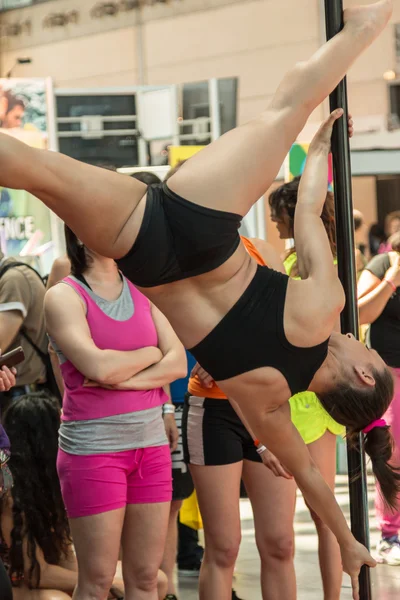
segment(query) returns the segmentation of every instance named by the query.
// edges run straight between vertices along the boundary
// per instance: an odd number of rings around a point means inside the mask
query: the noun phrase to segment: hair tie
[[[363,433],[365,434],[369,433],[372,429],[376,428],[380,428],[387,427],[387,422],[383,419],[379,419],[374,421],[364,429],[363,428]]]

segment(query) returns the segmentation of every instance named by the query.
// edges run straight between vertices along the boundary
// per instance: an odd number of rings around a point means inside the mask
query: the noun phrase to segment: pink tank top
[[[61,365],[65,388],[63,403],[63,421],[91,420],[139,411],[160,406],[169,400],[162,388],[158,388],[144,391],[127,391],[107,390],[99,387],[89,388],[83,387],[84,377],[69,360]],[[83,287],[68,277],[64,281],[74,288],[86,304],[87,310],[86,317],[93,340],[98,348],[123,351],[130,351],[149,346],[158,346],[158,337],[152,317],[150,304],[146,297],[137,290],[131,283],[127,281],[134,305],[134,313],[130,319],[123,321],[118,321],[105,314]]]

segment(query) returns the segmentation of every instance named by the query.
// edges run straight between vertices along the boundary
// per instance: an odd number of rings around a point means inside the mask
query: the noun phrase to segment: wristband
[[[163,405],[163,410],[162,408],[163,415],[170,414],[175,414],[175,412],[176,410],[174,405],[167,403]]]
[[[262,455],[265,451],[266,453],[267,449],[266,446],[262,445],[258,447],[257,450],[256,450],[259,455]]]
[[[254,443],[254,444],[257,449],[258,445],[259,447],[261,443],[260,440],[256,439],[255,438]]]
[[[383,280],[392,287],[394,293],[395,292],[397,291],[396,285],[390,280],[391,279],[386,278]]]

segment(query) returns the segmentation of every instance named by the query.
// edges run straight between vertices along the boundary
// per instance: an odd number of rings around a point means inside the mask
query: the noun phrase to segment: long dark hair
[[[269,197],[269,204],[271,209],[271,213],[277,218],[282,220],[285,213],[289,216],[289,229],[292,237],[294,233],[294,225],[295,213],[298,197],[298,192],[301,179],[300,176],[295,178],[290,182],[284,184],[271,193]],[[335,216],[334,197],[332,192],[328,191],[321,216],[329,241],[333,257],[336,257],[336,237]],[[292,276],[297,272],[297,265],[293,265]],[[294,247],[288,252],[288,256],[296,251]]]
[[[359,433],[374,421],[382,417],[389,407],[394,395],[394,379],[391,371],[387,366],[383,371],[373,370],[373,374],[375,381],[375,386],[362,389],[353,387],[343,383],[323,394],[317,394],[322,405],[335,421],[347,427],[349,440],[356,441]],[[370,457],[374,474],[380,486],[381,493],[386,502],[390,507],[398,509],[398,495],[400,491],[400,467],[391,464],[393,449],[393,439],[389,427],[375,427],[365,437],[364,444],[365,450]]]
[[[80,242],[74,232],[66,225],[64,226],[67,255],[71,264],[71,273],[76,277],[81,276],[88,268],[91,260],[87,253],[85,245]]]
[[[10,562],[10,576],[19,582],[28,571],[28,578],[26,582],[30,588],[38,588],[40,584],[40,566],[36,557],[36,546],[41,549],[47,562],[55,565],[59,564],[61,558],[66,556],[71,542],[70,530],[61,492],[56,466],[58,446],[58,433],[60,422],[60,409],[57,401],[44,393],[34,393],[14,399],[4,416],[4,425],[11,442],[12,453],[9,464],[14,480],[12,491],[13,505],[13,527],[11,535]],[[28,545],[28,555],[30,559],[30,565],[24,565],[23,552],[23,542],[25,538]]]

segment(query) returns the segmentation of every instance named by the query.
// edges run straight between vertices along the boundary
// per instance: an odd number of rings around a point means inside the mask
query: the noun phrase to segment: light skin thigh
[[[125,600],[158,600],[157,583],[158,571],[162,561],[167,532],[170,507],[170,503],[163,503],[128,505],[126,509],[126,513],[122,536],[122,561],[125,590]]]
[[[201,569],[199,584],[199,600],[231,600],[233,574],[241,537],[239,502],[240,496],[240,484],[242,472],[242,461],[231,465],[215,466],[202,466],[190,465],[190,469],[194,482],[204,525],[205,543],[205,551]]]
[[[243,479],[253,510],[257,545],[262,563],[261,574],[262,596],[264,600],[296,600],[296,579],[294,567],[294,541],[293,522],[296,499],[296,485],[294,481],[275,476],[266,466],[261,463],[244,460],[243,465]]]
[[[96,515],[74,519],[69,519],[78,562],[78,583],[73,596],[73,600],[105,600],[113,583],[119,556],[122,531],[124,526],[125,508],[115,510]]]

